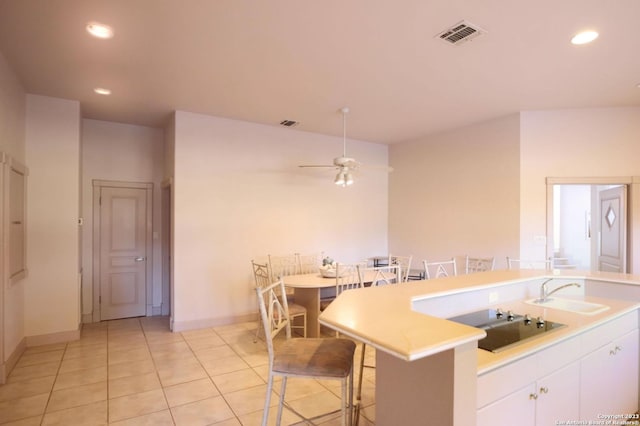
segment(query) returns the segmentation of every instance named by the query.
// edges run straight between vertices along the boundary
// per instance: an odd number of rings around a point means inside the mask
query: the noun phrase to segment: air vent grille
[[[299,122],[292,120],[284,120],[280,122],[280,125],[287,127],[293,127],[299,124]]]
[[[475,38],[487,32],[479,27],[466,21],[462,21],[436,35],[436,37],[450,44],[458,45]]]

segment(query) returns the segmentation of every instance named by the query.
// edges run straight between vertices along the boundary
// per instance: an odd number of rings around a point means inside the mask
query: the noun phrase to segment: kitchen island
[[[570,365],[569,384],[583,400],[573,404],[578,407],[566,412],[567,420],[576,420],[582,415],[586,416],[590,390],[577,388],[580,382],[597,375],[586,371],[598,349],[614,341],[608,338],[623,330],[631,333],[627,340],[631,346],[617,352],[615,346],[609,351],[635,357],[629,368],[633,378],[629,387],[637,410],[638,388],[638,320],[637,311],[640,306],[640,277],[622,274],[561,271],[504,270],[488,272],[345,292],[320,315],[320,323],[376,348],[376,425],[469,425],[500,424],[500,415],[511,413],[510,409],[521,410],[528,404],[531,421],[517,424],[543,424],[534,420],[544,418],[542,392],[536,391],[537,381]],[[477,342],[486,336],[485,330],[446,320],[451,317],[495,306],[567,325],[495,353],[477,349]],[[530,305],[524,301],[539,297],[541,283],[549,279],[550,290],[567,283],[578,282],[581,288],[564,290],[554,295],[606,305],[605,311],[587,315]],[[565,418],[565,411],[549,413],[560,421]],[[504,385],[505,376],[513,385]],[[598,377],[591,382],[598,387]]]

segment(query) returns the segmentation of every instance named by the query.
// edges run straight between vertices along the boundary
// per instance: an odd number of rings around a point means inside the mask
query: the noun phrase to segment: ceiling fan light
[[[339,171],[334,180],[335,185],[344,186],[346,185],[345,179],[345,175],[344,172],[340,171]]]
[[[352,174],[347,172],[344,177],[345,179],[345,186],[347,186],[352,185],[354,181],[353,178]]]

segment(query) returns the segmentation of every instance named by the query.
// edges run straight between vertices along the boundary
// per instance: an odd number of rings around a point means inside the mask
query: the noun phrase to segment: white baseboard
[[[73,330],[53,333],[26,337],[26,346],[28,347],[37,346],[60,343],[64,343],[80,339],[80,329],[78,328],[77,330]]]
[[[172,317],[173,324],[172,331],[177,332],[199,329],[233,324],[254,321],[258,319],[257,313],[251,313],[232,317],[213,318],[185,321],[179,321]]]
[[[7,377],[15,366],[21,356],[25,350],[27,346],[25,337],[20,342],[12,352],[6,361],[0,365],[0,384],[5,384]]]

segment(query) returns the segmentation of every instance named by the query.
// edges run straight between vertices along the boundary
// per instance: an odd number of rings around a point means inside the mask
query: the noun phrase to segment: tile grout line
[[[224,401],[234,415],[235,419],[241,424],[242,424],[237,413],[234,410],[229,402],[225,397],[223,393],[219,387],[218,387],[213,379],[202,363],[199,357],[197,356],[192,347],[182,333],[180,332],[181,336],[185,341],[187,345],[198,362],[198,363],[203,369],[206,373],[207,377],[212,384],[218,392],[220,396]],[[209,329],[219,338],[223,341],[225,345],[229,347],[235,354],[241,358],[226,340],[221,336],[211,327],[207,329]]]
[[[55,374],[53,383],[52,383],[48,398],[43,411],[42,416],[40,420],[40,425],[44,424],[44,420],[47,412],[47,408],[48,408],[53,395],[54,389],[59,376],[63,360],[68,348],[68,343],[65,343],[62,355],[59,362],[58,367]]]
[[[176,420],[168,400],[166,393],[165,388],[160,377],[158,369],[150,347],[149,342],[146,331],[140,320],[140,325],[145,339],[145,343],[147,347],[151,361],[154,367],[154,371],[158,380],[161,389],[166,403],[169,414],[174,425],[176,425]],[[184,336],[180,334],[183,339],[184,341]]]

